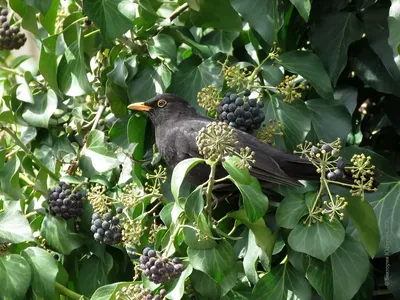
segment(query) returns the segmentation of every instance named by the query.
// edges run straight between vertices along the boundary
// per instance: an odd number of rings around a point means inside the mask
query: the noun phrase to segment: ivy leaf
[[[164,93],[170,84],[171,82],[171,72],[163,65],[156,67],[148,67],[140,71],[128,84],[128,94],[130,102],[144,101],[148,100],[158,94]]]
[[[349,45],[355,41],[361,38],[364,30],[362,24],[354,13],[350,12],[338,12],[340,13],[326,15],[318,20],[321,20],[311,26],[310,41],[314,50],[320,57],[331,78],[334,86],[347,63],[347,53]]]
[[[177,54],[177,47],[176,47],[174,39],[170,36],[165,34],[158,34],[148,41],[147,45],[150,57],[154,59],[158,58],[167,59],[174,61],[176,60]]]
[[[259,258],[262,254],[262,249],[257,246],[256,242],[255,237],[252,231],[248,230],[247,233],[247,244],[245,248],[245,254],[243,258],[243,268],[246,276],[249,280],[251,283],[256,284],[259,280],[256,268]]]
[[[172,194],[174,197],[175,201],[178,201],[180,188],[182,184],[185,177],[190,170],[198,164],[202,162],[204,162],[204,160],[200,158],[191,158],[184,160],[177,164],[174,169],[172,174],[171,181],[171,190]]]
[[[80,293],[89,296],[93,294],[98,288],[108,283],[108,275],[110,271],[113,266],[113,259],[111,255],[106,252],[105,253],[104,257],[101,259],[94,255],[90,256],[90,258],[81,261],[81,266],[79,270],[79,275],[78,286]]]
[[[210,58],[197,65],[193,59],[184,60],[179,66],[179,72],[175,72],[172,77],[172,82],[170,90],[187,101],[193,106],[198,108],[197,99],[197,93],[204,87],[212,85],[218,88],[221,88],[223,84],[223,79],[220,75],[221,71],[221,67],[214,62],[213,58]]]
[[[208,45],[212,52],[215,54],[222,52],[223,53],[232,54],[233,52],[233,43],[235,39],[239,36],[240,32],[238,31],[231,32],[229,31],[218,30],[214,30],[202,37],[201,42],[201,44]]]
[[[244,184],[250,184],[252,181],[248,168],[240,169],[234,165],[240,161],[240,159],[236,156],[229,156],[227,157],[226,157],[222,163],[222,164],[224,168],[229,174],[232,178],[234,180],[239,183]]]
[[[389,10],[388,22],[389,32],[389,37],[388,42],[391,47],[393,52],[394,59],[397,63],[399,61],[399,57],[400,33],[400,0],[392,0],[391,2],[391,6]]]
[[[75,249],[81,247],[84,243],[84,237],[79,234],[70,232],[68,228],[65,220],[61,218],[57,218],[49,214],[44,217],[40,231],[42,236],[46,239],[46,243],[50,245],[53,249],[60,253],[65,254],[69,254]]]
[[[10,160],[5,164],[3,166],[0,170],[0,190],[2,194],[7,196],[10,199],[14,200],[18,200],[23,199],[23,195],[22,195],[19,183],[19,173],[20,161],[16,156]]]
[[[191,10],[190,15],[192,21],[195,26],[205,28],[209,28],[209,27],[231,31],[238,31],[242,28],[242,23],[240,18],[236,11],[233,9],[229,0],[215,0],[211,2],[206,0],[199,0],[200,7],[199,11]],[[221,18],[222,14],[225,17]]]
[[[290,0],[291,2],[296,8],[301,16],[306,22],[308,21],[311,9],[311,1],[309,0]]]
[[[234,265],[235,260],[234,253],[232,246],[226,241],[222,240],[215,248],[207,249],[195,249],[189,248],[187,250],[190,263],[194,269],[201,271],[205,273],[212,278],[219,282],[225,278],[230,272]]]
[[[360,197],[345,197],[348,204],[346,207],[346,211],[353,222],[357,229],[357,232],[364,247],[372,259],[374,257],[379,247],[380,238],[379,229],[376,216],[374,211],[372,207],[368,202],[364,200],[362,201]]]
[[[2,257],[0,255],[0,282],[2,282],[2,287],[0,290],[0,296],[11,299],[25,299],[26,293],[31,282],[31,272],[30,267],[28,263],[22,256],[16,254],[13,254]]]
[[[316,55],[309,51],[292,51],[281,54],[279,57],[282,66],[289,71],[300,75],[306,79],[313,87],[319,95],[325,99],[333,99],[333,88],[329,77],[322,64],[320,58]]]
[[[267,299],[275,300],[298,299],[311,299],[312,294],[311,291],[311,287],[306,278],[288,262],[287,263],[279,265],[262,277],[255,286],[252,295],[252,299],[269,300]]]
[[[290,247],[295,251],[304,253],[324,261],[342,244],[345,238],[345,231],[341,223],[336,218],[331,222],[325,220],[322,222],[318,222],[309,226],[300,223],[293,229],[289,235],[288,240]]]
[[[296,194],[290,194],[289,196],[285,197],[279,206],[276,213],[276,217],[277,225],[284,228],[291,229],[295,228],[298,223],[299,223],[300,219],[308,213],[308,209],[305,200],[304,195]]]
[[[197,0],[185,0],[185,1],[189,6],[192,9],[196,11],[199,11],[200,9],[199,1]]]
[[[57,109],[58,102],[56,93],[53,90],[49,89],[46,94],[38,94],[34,96],[34,104],[25,104],[23,109],[22,116],[25,121],[30,125],[35,127],[48,128],[50,118]]]
[[[34,7],[40,11],[45,16],[52,5],[53,0],[23,0],[24,2],[30,6]]]
[[[130,282],[120,282],[111,284],[107,285],[104,285],[98,288],[94,293],[90,299],[93,300],[107,300],[115,298],[118,291],[120,291],[123,287],[127,287],[132,283]]]
[[[232,268],[227,276],[222,280],[218,282],[206,274],[202,272],[194,270],[191,275],[191,281],[194,289],[200,294],[208,299],[221,299],[221,297],[229,292],[234,286],[237,281],[237,272],[235,268]]]
[[[32,93],[27,83],[25,81],[19,85],[18,86],[16,90],[16,98],[21,101],[28,103],[34,104],[35,103],[34,100]]]
[[[127,87],[126,81],[128,77],[128,70],[125,64],[124,60],[123,60],[119,57],[115,60],[114,65],[114,69],[107,74],[107,77],[114,83],[122,87]]]
[[[84,57],[83,50],[83,41],[80,27],[77,23],[73,28],[75,28],[77,37],[69,46],[65,52],[60,62],[58,67],[57,74],[58,85],[60,89],[65,95],[70,96],[78,96],[85,95],[90,93],[92,89],[89,82],[86,74],[86,70]],[[86,3],[91,1],[85,1]]]
[[[52,254],[43,249],[36,247],[29,247],[21,252],[22,257],[24,257],[29,264],[32,274],[32,286],[36,294],[44,298],[53,298],[55,291],[55,287],[56,279],[58,271],[57,263]]]
[[[128,98],[124,89],[108,80],[106,84],[106,96],[110,103],[111,110],[115,116],[116,117],[122,117],[127,115],[128,113],[127,105],[129,104]]]
[[[204,208],[203,187],[204,186],[200,185],[189,195],[185,203],[185,211],[188,218],[192,221],[197,221],[197,220]]]
[[[35,240],[32,234],[31,228],[28,221],[24,215],[18,210],[19,202],[11,202],[6,209],[6,210],[0,213],[0,243],[21,243],[27,241],[33,241]]]
[[[80,165],[82,169],[84,176],[91,177],[96,174],[105,172],[119,166],[120,163],[113,152],[109,150],[105,142],[105,136],[103,132],[98,130],[92,130],[87,137],[87,146],[85,150],[80,159]]]
[[[313,127],[319,139],[326,141],[333,141],[340,137],[344,142],[347,138],[348,134],[352,132],[352,122],[351,115],[348,111],[346,107],[339,102],[334,100],[316,99],[306,101],[306,104],[311,114],[311,119]],[[331,126],[332,124],[336,124],[336,126]],[[331,128],[330,130],[326,130],[326,128]]]
[[[184,270],[179,277],[179,278],[174,285],[175,286],[168,286],[168,290],[170,290],[166,296],[166,298],[171,299],[182,299],[183,296],[185,291],[185,281],[191,274],[193,270],[192,266],[191,265],[187,265]]]
[[[107,41],[121,36],[133,26],[133,21],[135,17],[136,8],[135,4],[128,0],[85,0],[83,3],[83,11],[97,26],[101,30],[102,34]]]
[[[368,257],[360,243],[359,243],[350,236],[346,236],[345,240],[339,248],[324,262],[311,257],[307,271],[307,277],[312,286],[317,290],[318,294],[327,300],[342,299],[351,299],[359,289],[367,278],[369,269],[369,262]]]
[[[250,25],[252,27],[259,33],[261,37],[271,45],[277,40],[277,33],[281,27],[283,22],[282,21],[280,12],[278,8],[278,1],[258,0],[230,0],[233,7]]]
[[[57,47],[62,44],[63,34],[50,36],[43,40],[41,48],[40,56],[39,61],[39,70],[43,77],[49,85],[49,87],[58,92],[57,69],[58,64],[57,57],[58,59],[57,52]]]

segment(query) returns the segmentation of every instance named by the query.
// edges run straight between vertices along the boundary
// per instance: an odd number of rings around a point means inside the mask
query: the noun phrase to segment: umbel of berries
[[[117,216],[113,216],[110,212],[106,212],[102,217],[97,213],[92,214],[92,221],[91,230],[94,234],[94,239],[99,242],[105,244],[112,245],[120,243],[122,240],[122,229],[119,225],[120,220]]]
[[[20,32],[20,28],[17,26],[13,26],[11,27],[7,19],[8,14],[8,10],[5,8],[1,10],[0,23],[1,24],[0,31],[0,50],[9,50],[18,49],[22,47],[25,43],[27,39],[24,33]]]
[[[251,95],[249,90],[245,90],[244,97],[242,97],[234,93],[227,93],[221,102],[217,109],[218,116],[219,120],[224,122],[233,127],[249,133],[251,133],[260,127],[262,123],[265,119],[265,114],[261,109],[263,106],[263,102],[254,98],[247,98]]]
[[[81,215],[83,210],[83,202],[85,199],[85,195],[79,192],[77,193],[73,192],[70,186],[64,182],[60,182],[58,186],[51,189],[49,193],[48,199],[49,209],[51,214],[66,219],[77,217]]]
[[[166,284],[171,282],[175,279],[178,278],[185,268],[180,259],[176,257],[171,260],[165,257],[158,257],[156,251],[148,247],[143,250],[140,260],[140,266],[143,272],[143,274],[149,278],[149,280],[157,284]]]

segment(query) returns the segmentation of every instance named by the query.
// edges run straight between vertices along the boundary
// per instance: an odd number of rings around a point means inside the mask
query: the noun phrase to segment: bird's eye
[[[165,105],[166,107],[167,101],[163,99],[159,100],[157,103],[158,107],[163,108]]]

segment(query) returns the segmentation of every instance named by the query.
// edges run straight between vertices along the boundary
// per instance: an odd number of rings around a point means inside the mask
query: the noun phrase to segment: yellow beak
[[[128,109],[139,111],[144,111],[148,112],[148,111],[152,110],[152,107],[145,105],[144,102],[139,102],[131,104],[128,107]]]

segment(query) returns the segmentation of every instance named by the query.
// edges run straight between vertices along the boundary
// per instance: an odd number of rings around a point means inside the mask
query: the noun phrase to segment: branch
[[[59,180],[59,176],[57,175],[49,169],[34,155],[18,137],[14,132],[7,127],[3,126],[0,122],[0,129],[1,129],[8,133],[14,140],[15,144],[17,144],[32,160],[50,176],[57,181]]]
[[[78,294],[73,291],[62,285],[57,282],[56,282],[55,286],[57,291],[58,291],[62,294],[72,299],[76,299],[77,300],[81,299],[85,299],[87,298],[82,295]]]
[[[188,3],[185,2],[185,3],[180,6],[174,11],[173,10],[172,14],[168,17],[170,21],[171,22],[175,19],[189,7]]]

